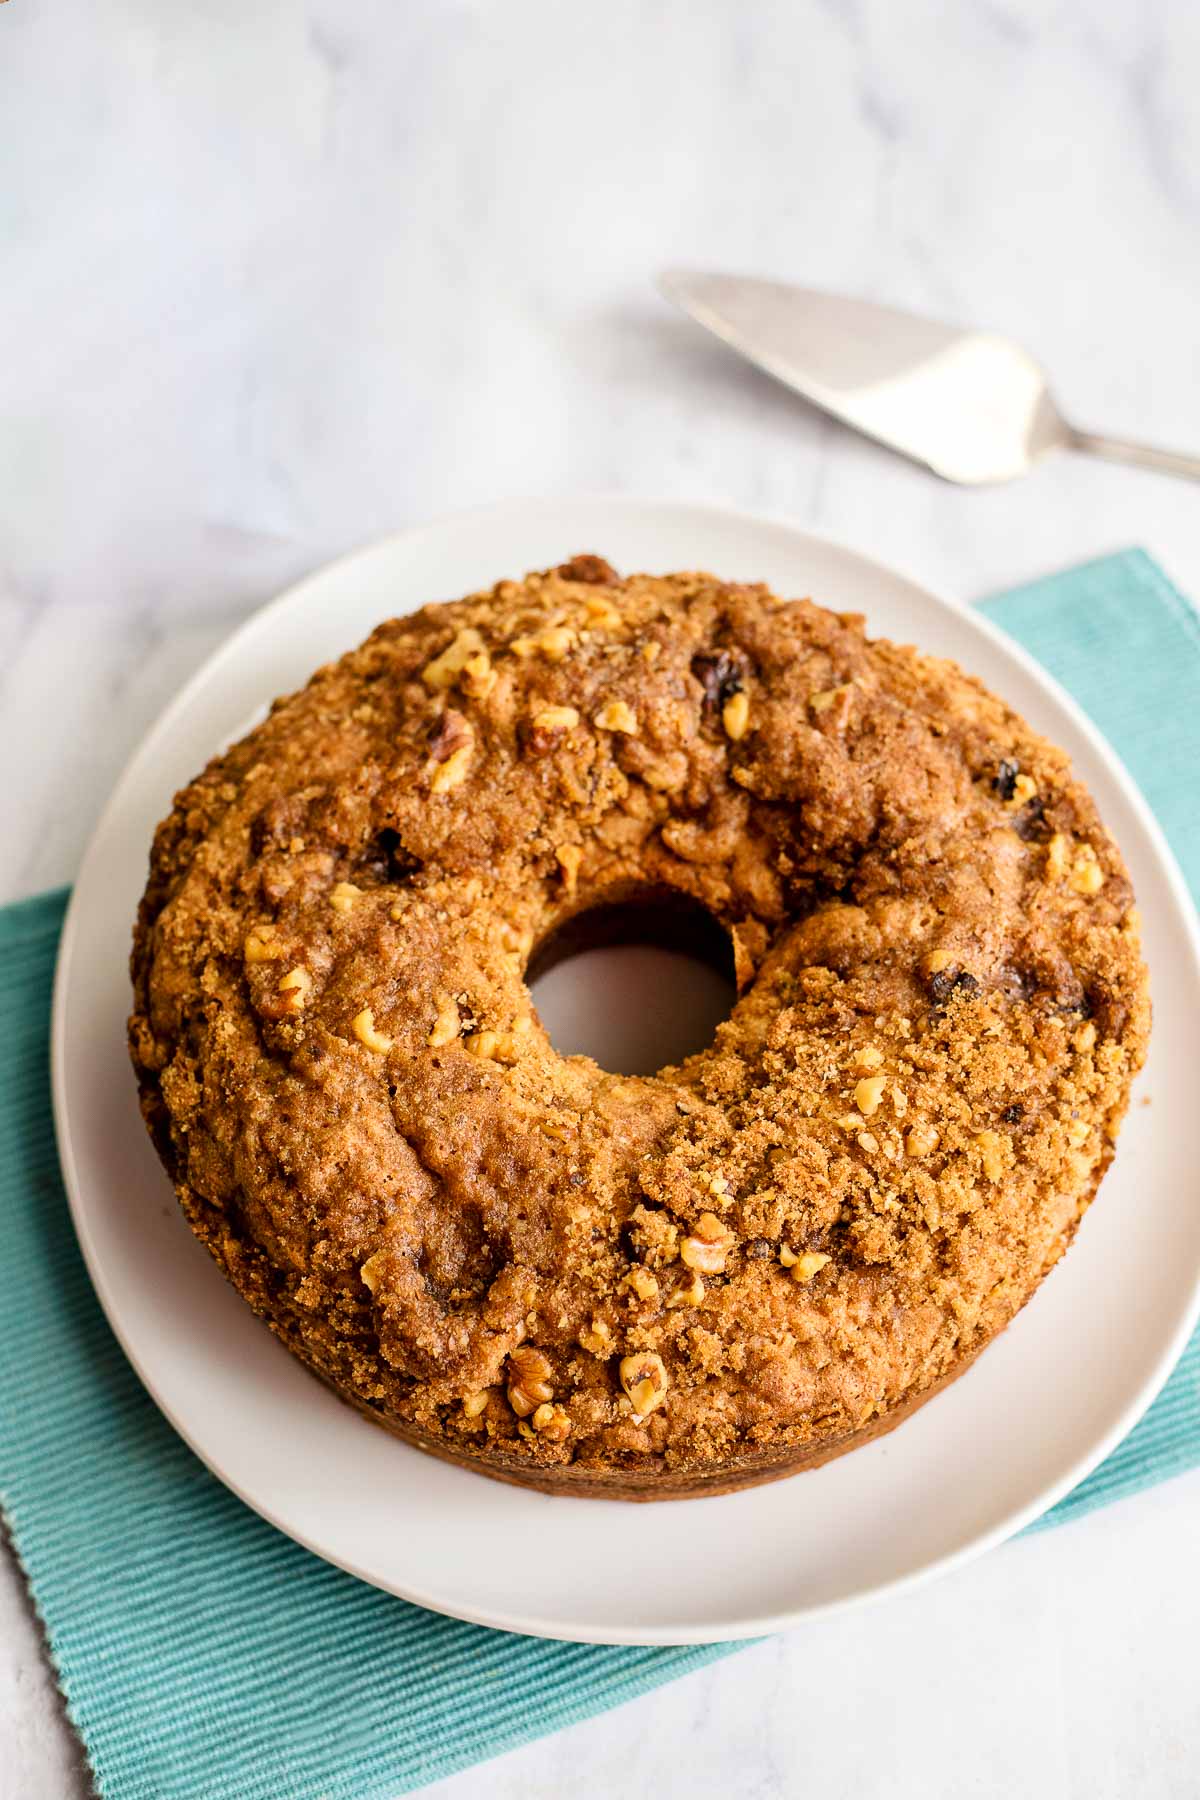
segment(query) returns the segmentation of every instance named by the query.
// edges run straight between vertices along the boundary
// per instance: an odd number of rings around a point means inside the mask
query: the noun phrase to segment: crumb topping
[[[943,1380],[1011,1320],[1067,1245],[1109,1159],[1150,1023],[1133,898],[1121,857],[1064,756],[955,665],[865,635],[860,618],[698,573],[620,578],[600,558],[588,557],[384,624],[205,769],[157,832],[134,940],[131,1045],[147,1120],[191,1224],[243,1295],[297,1353],[349,1399],[430,1445],[518,1475],[709,1473],[848,1438]],[[579,912],[640,895],[700,906],[731,938],[740,997],[708,1049],[651,1077],[620,1076],[550,1046],[524,979],[534,953]]]

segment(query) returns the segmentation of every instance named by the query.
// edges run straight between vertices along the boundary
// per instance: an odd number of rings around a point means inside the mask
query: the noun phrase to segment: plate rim
[[[951,616],[964,617],[1060,709],[1114,781],[1144,833],[1190,948],[1194,979],[1200,988],[1200,923],[1186,881],[1161,826],[1121,758],[1069,691],[1020,643],[974,607],[952,598],[900,564],[882,561],[837,534],[808,526],[785,515],[694,499],[601,493],[519,496],[452,511],[367,541],[314,568],[252,611],[214,648],[160,710],[131,751],[93,827],[74,878],[56,957],[51,1008],[51,1091],[56,1142],[71,1218],[94,1292],[123,1353],[154,1404],[209,1472],[259,1516],[303,1548],[361,1581],[425,1609],[474,1624],[536,1638],[643,1647],[730,1643],[758,1637],[905,1593],[976,1559],[1044,1514],[1091,1473],[1131,1431],[1159,1394],[1200,1320],[1200,1260],[1192,1273],[1189,1299],[1140,1387],[1090,1447],[1034,1496],[959,1546],[868,1588],[759,1616],[729,1621],[718,1630],[704,1625],[601,1627],[444,1601],[415,1584],[387,1582],[284,1520],[276,1508],[250,1492],[212,1459],[157,1389],[152,1373],[134,1351],[111,1293],[91,1233],[70,1127],[65,1022],[86,875],[144,765],[190,705],[196,692],[239,652],[244,638],[274,614],[284,612],[309,588],[350,572],[355,564],[448,532],[536,509],[589,511],[615,508],[647,517],[669,513],[750,529],[781,531],[794,541],[822,545],[887,580],[908,585]]]

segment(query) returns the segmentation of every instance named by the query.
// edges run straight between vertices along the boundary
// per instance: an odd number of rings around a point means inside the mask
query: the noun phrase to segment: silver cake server
[[[1047,451],[1069,448],[1200,480],[1200,458],[1079,430],[1061,417],[1042,370],[1027,352],[1003,337],[946,326],[893,308],[767,280],[671,269],[659,278],[662,293],[718,338],[821,409],[951,481],[970,484],[1004,481],[1026,473]]]

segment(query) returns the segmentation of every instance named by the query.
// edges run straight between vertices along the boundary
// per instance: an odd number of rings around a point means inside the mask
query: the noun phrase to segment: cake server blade
[[[727,274],[669,270],[659,278],[662,293],[722,341],[818,407],[875,440],[915,460],[949,481],[970,484],[1004,481],[1025,473],[1050,449],[1073,448],[1200,480],[1200,458],[1080,431],[1062,418],[1042,369],[1022,347],[998,335],[949,326],[894,308],[774,281]]]

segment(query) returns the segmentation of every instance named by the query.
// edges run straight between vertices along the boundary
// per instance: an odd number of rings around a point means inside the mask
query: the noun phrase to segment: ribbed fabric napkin
[[[261,1521],[212,1478],[160,1416],[117,1347],[95,1301],[72,1234],[54,1148],[46,1070],[50,983],[65,897],[60,891],[0,911],[0,1503],[32,1590],[63,1691],[103,1795],[130,1800],[359,1800],[400,1794],[645,1691],[737,1646],[644,1650],[533,1641],[454,1622],[381,1594],[319,1561]],[[1137,551],[1108,558],[993,600],[989,612],[1059,676],[1115,743],[1164,825],[1195,894],[1200,888],[1200,815],[1193,801],[1200,758],[1200,628],[1196,616],[1149,559]],[[1194,1339],[1153,1409],[1105,1464],[1040,1523],[1071,1518],[1200,1462],[1200,1337]]]

